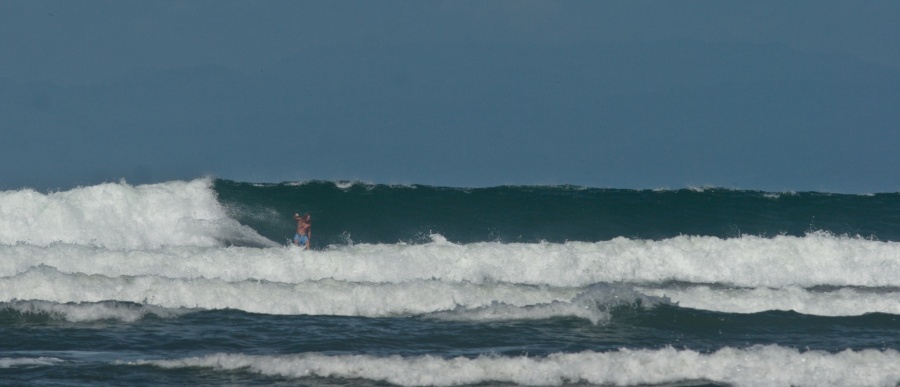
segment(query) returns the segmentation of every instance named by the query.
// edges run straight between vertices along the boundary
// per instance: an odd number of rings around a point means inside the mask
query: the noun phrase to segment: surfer
[[[311,217],[308,213],[302,216],[299,215],[299,213],[294,213],[294,220],[297,221],[297,226],[296,233],[293,239],[293,242],[295,245],[303,247],[305,249],[309,249],[310,245],[311,230],[310,229],[310,221]]]

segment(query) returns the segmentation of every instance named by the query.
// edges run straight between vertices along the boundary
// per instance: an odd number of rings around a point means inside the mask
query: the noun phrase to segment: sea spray
[[[0,378],[12,384],[39,382],[66,384],[207,384],[444,385],[492,384],[553,385],[578,384],[625,385],[667,384],[790,385],[895,385],[898,381],[900,258],[900,194],[842,195],[823,193],[772,193],[723,189],[625,190],[565,186],[462,188],[310,181],[301,183],[263,184],[201,179],[134,186],[121,182],[44,194],[27,189],[0,193]],[[311,252],[284,245],[295,227],[289,216],[298,211],[313,213]]]

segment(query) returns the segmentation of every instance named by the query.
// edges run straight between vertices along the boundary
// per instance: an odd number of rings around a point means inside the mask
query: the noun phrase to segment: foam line
[[[748,289],[716,288],[705,286],[696,286],[687,288],[637,289],[648,296],[664,297],[683,307],[730,313],[752,313],[775,310],[796,312],[809,315],[826,316],[856,316],[868,313],[883,313],[900,315],[900,300],[897,289],[884,290],[880,289],[871,290],[850,288],[822,291],[793,287],[777,289],[763,288]]]
[[[0,303],[0,311],[7,310],[30,315],[46,315],[54,318],[63,319],[70,322],[85,322],[101,320],[118,320],[126,322],[134,322],[152,314],[161,317],[173,317],[183,315],[192,311],[184,308],[172,309],[163,308],[151,305],[141,305],[111,301],[97,302],[58,303],[47,301],[12,301]]]
[[[56,243],[79,244],[121,249],[151,249],[166,246],[218,246],[228,243],[274,246],[275,244],[252,230],[227,217],[212,188],[212,179],[200,179],[188,182],[177,181],[148,185],[132,186],[125,183],[109,183],[48,194],[42,194],[30,189],[0,192],[0,244],[25,243],[40,246],[46,246]]]
[[[498,304],[514,307],[530,307],[556,303],[575,303],[581,305],[568,309],[587,308],[594,312],[591,319],[597,321],[605,318],[605,303],[621,303],[620,297],[605,297],[602,289],[595,296],[584,296],[585,290],[508,284],[449,283],[437,281],[421,281],[397,284],[350,283],[341,281],[327,280],[290,284],[251,280],[238,282],[231,282],[215,279],[173,279],[161,277],[107,277],[99,275],[67,274],[45,267],[29,271],[13,277],[0,278],[0,301],[11,302],[15,300],[42,300],[59,304],[70,303],[94,303],[111,300],[170,308],[236,309],[254,313],[361,316],[375,317],[396,316],[412,316],[438,312],[483,308]],[[26,307],[55,311],[63,307],[35,304]],[[637,292],[630,292],[635,297],[641,297]],[[90,313],[110,313],[103,310]]]
[[[580,383],[603,385],[648,385],[691,382],[696,383],[710,382],[746,386],[799,386],[894,385],[900,377],[900,354],[893,350],[847,350],[837,353],[818,351],[802,351],[773,345],[752,347],[743,349],[725,348],[709,354],[670,348],[654,350],[622,350],[611,352],[558,353],[543,357],[506,357],[494,356],[443,358],[431,356],[404,357],[400,356],[339,355],[307,354],[272,356],[259,356],[239,354],[220,354],[180,359],[137,361],[123,364],[150,365],[166,368],[202,367],[217,370],[245,370],[265,375],[292,378],[359,378],[406,386],[451,386],[487,383],[511,383],[519,385],[558,385]]]
[[[113,318],[129,321],[151,313],[165,317],[175,312],[157,310],[149,306],[168,308],[236,309],[255,313],[381,317],[396,316],[424,316],[435,319],[476,321],[542,319],[557,317],[585,318],[595,323],[607,321],[611,307],[638,304],[646,307],[672,302],[682,307],[732,313],[752,313],[773,310],[792,310],[809,315],[828,316],[855,316],[870,313],[886,313],[900,315],[900,307],[895,290],[844,288],[826,291],[793,287],[780,289],[737,289],[703,286],[674,286],[651,288],[626,284],[597,284],[586,287],[559,287],[496,282],[484,283],[419,280],[396,283],[349,282],[331,279],[286,283],[257,280],[226,281],[221,279],[138,276],[111,277],[78,273],[64,273],[49,267],[39,267],[11,277],[0,277],[0,301],[33,300],[32,304],[12,304],[5,306],[19,311],[60,315],[72,321]],[[143,304],[142,308],[116,304],[89,304],[114,301]],[[44,301],[65,305],[43,304],[36,301]]]
[[[55,365],[65,362],[61,359],[50,357],[42,357],[32,358],[22,357],[10,358],[4,357],[0,359],[0,369],[5,368],[21,367],[50,366]]]
[[[173,246],[147,250],[115,249],[93,246],[62,244],[38,246],[28,244],[0,245],[0,276],[11,276],[42,265],[56,268],[63,272],[124,276],[163,276],[173,278],[215,278],[231,281],[255,279],[287,283],[298,283],[329,278],[350,282],[395,283],[423,280],[482,283],[501,282],[562,287],[582,287],[597,283],[623,283],[654,284],[672,282],[719,284],[741,287],[800,287],[829,286],[900,287],[900,243],[874,241],[821,234],[813,234],[803,237],[779,236],[772,239],[748,236],[734,239],[683,236],[659,241],[635,240],[623,238],[598,242],[515,244],[495,243],[453,244],[436,235],[431,243],[419,245],[391,244],[341,246],[322,251],[303,252],[287,247],[265,248],[198,246]]]

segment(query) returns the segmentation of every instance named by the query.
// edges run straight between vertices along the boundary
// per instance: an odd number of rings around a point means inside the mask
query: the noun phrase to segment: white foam
[[[426,278],[433,278],[448,281],[503,282],[560,286],[585,286],[596,283],[660,283],[672,281],[725,284],[749,287],[768,287],[833,285],[838,286],[899,286],[900,278],[892,273],[900,272],[900,244],[818,234],[802,237],[779,236],[771,239],[749,236],[732,239],[684,236],[658,241],[634,240],[623,238],[593,243],[586,242],[522,244],[482,243],[458,245],[439,238],[426,245],[372,245],[362,244],[340,247],[305,258],[309,269],[321,276],[350,281],[397,282]]]
[[[123,249],[151,249],[166,246],[220,246],[225,242],[248,243],[270,247],[274,244],[247,227],[241,225],[228,217],[216,198],[211,179],[201,179],[188,182],[177,181],[158,184],[134,186],[123,183],[109,183],[43,195],[30,189],[0,192],[0,244],[12,245],[18,243],[47,246],[57,242]]]
[[[717,288],[706,286],[695,286],[686,288],[639,289],[642,293],[657,297],[665,297],[682,307],[730,313],[753,313],[773,310],[792,311],[808,315],[829,316],[856,316],[868,313],[884,313],[900,315],[900,293],[897,289],[889,290],[870,290],[850,288],[844,288],[828,291],[819,291],[793,287],[776,289],[764,288],[745,289]]]
[[[844,288],[826,291],[793,287],[777,289],[762,288],[744,289],[713,287],[701,285],[652,288],[624,284],[581,287],[560,287],[494,282],[483,283],[418,280],[396,283],[349,282],[331,279],[286,283],[250,279],[237,281],[201,278],[172,278],[156,276],[126,276],[108,277],[103,275],[69,274],[44,266],[9,277],[0,277],[0,302],[10,302],[4,308],[27,312],[57,315],[71,321],[87,321],[107,318],[134,321],[150,314],[167,317],[189,308],[216,309],[236,309],[254,313],[361,316],[372,317],[401,316],[423,316],[436,319],[485,321],[577,317],[599,323],[609,320],[611,307],[636,305],[651,307],[661,302],[673,302],[682,307],[730,313],[753,313],[772,310],[791,310],[808,315],[831,316],[855,316],[870,313],[900,314],[900,303],[895,290]],[[140,306],[104,302],[109,300],[143,304]],[[36,300],[24,304],[14,300]]]
[[[609,320],[610,316],[608,311],[567,302],[550,302],[552,303],[532,306],[518,307],[506,304],[495,303],[489,306],[471,309],[437,312],[426,316],[427,318],[445,321],[479,321],[479,322],[547,319],[555,317],[572,317],[585,319],[590,321],[595,325]]]
[[[900,287],[900,243],[876,241],[811,233],[804,237],[780,236],[769,238],[747,236],[731,239],[708,237],[682,236],[659,241],[635,240],[620,238],[596,243],[576,242],[565,243],[509,244],[490,242],[460,245],[435,235],[432,243],[420,245],[392,244],[339,246],[323,251],[300,252],[286,247],[270,248],[175,246],[144,250],[126,250],[80,245],[57,244],[42,246],[25,244],[0,246],[0,276],[12,276],[43,264],[67,273],[101,274],[107,276],[163,276],[173,278],[218,278],[230,281],[256,279],[287,283],[298,283],[329,278],[349,282],[394,283],[423,280],[482,283],[501,282],[562,287],[582,287],[597,283],[622,283],[655,284],[675,281],[688,283],[719,284],[741,287],[806,287],[822,286]]]
[[[174,309],[168,309],[150,305],[141,305],[116,302],[82,302],[62,304],[48,301],[13,301],[0,303],[0,310],[10,310],[25,314],[46,315],[72,322],[82,322],[104,320],[118,320],[128,322],[133,322],[152,314],[161,317],[176,317],[192,311],[184,308]]]
[[[665,297],[649,297],[639,293],[626,286],[620,285],[595,285],[583,291],[569,301],[556,301],[524,305],[514,305],[498,302],[494,302],[487,306],[471,308],[458,308],[454,310],[445,312],[436,312],[426,316],[429,318],[448,321],[482,321],[535,320],[559,317],[572,317],[586,319],[595,324],[608,321],[611,316],[611,309],[618,307],[633,307],[648,308],[663,302],[668,302]]]
[[[731,384],[738,386],[844,386],[848,385],[893,386],[900,377],[900,353],[893,350],[846,350],[835,354],[819,351],[801,351],[778,346],[755,346],[746,349],[724,348],[709,354],[666,348],[655,350],[622,350],[610,352],[557,353],[544,357],[510,357],[492,356],[444,358],[431,356],[404,357],[400,356],[340,355],[307,354],[272,356],[258,356],[238,354],[219,354],[181,359],[138,361],[123,364],[150,365],[167,368],[204,367],[216,370],[234,370],[243,369],[265,375],[293,378],[358,378],[406,386],[450,386],[486,383],[511,383],[519,385],[558,385],[580,383],[604,385],[644,385],[691,382],[709,382]]]
[[[0,277],[0,301],[11,302],[15,300],[43,300],[59,304],[72,303],[95,303],[108,300],[122,301],[169,308],[237,309],[256,313],[279,314],[334,315],[379,317],[390,316],[412,316],[438,312],[484,308],[498,303],[521,308],[561,302],[575,302],[583,306],[592,306],[589,302],[578,299],[585,290],[508,284],[451,283],[436,281],[420,281],[397,284],[349,283],[341,281],[327,280],[288,284],[254,280],[231,282],[215,279],[176,279],[148,276],[112,278],[100,275],[70,274],[61,273],[51,268],[42,267],[11,277]],[[83,311],[95,317],[110,315],[110,311]],[[592,308],[600,314],[602,305],[595,302]],[[46,309],[57,310],[57,306],[41,306]],[[589,318],[596,320],[602,319],[603,315]],[[112,311],[113,315],[124,312]]]
[[[353,181],[335,181],[334,183],[337,188],[344,190],[346,190],[352,187],[352,186],[357,183]]]
[[[815,233],[803,237],[781,236],[770,238],[747,236],[732,239],[686,236],[657,241],[620,238],[592,243],[497,243],[454,244],[435,234],[430,243],[420,245],[392,244],[338,246],[322,251],[303,251],[287,247],[262,248],[183,245],[169,245],[143,249],[67,243],[0,245],[0,301],[41,300],[59,303],[115,300],[177,308],[232,308],[263,313],[292,314],[329,314],[375,316],[435,314],[451,319],[532,318],[563,315],[587,318],[595,322],[607,319],[605,310],[579,308],[574,301],[579,294],[591,293],[594,284],[619,284],[640,288],[645,296],[670,298],[681,306],[727,312],[749,313],[767,310],[795,310],[802,313],[831,316],[878,312],[900,314],[900,303],[888,289],[900,288],[900,243]],[[843,289],[827,292],[806,289]],[[296,297],[309,301],[298,304]]]
[[[5,358],[0,358],[0,368],[24,367],[47,366],[54,365],[65,362],[61,359],[50,357],[24,358]]]

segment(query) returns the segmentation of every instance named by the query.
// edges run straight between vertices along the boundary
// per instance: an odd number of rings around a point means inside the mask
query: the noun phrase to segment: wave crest
[[[21,243],[42,246],[58,243],[98,246],[115,249],[156,249],[166,246],[218,246],[230,244],[261,246],[276,245],[249,228],[228,217],[217,199],[212,180],[208,178],[191,181],[175,181],[157,184],[133,186],[123,182],[102,184],[60,192],[42,194],[30,189],[0,192],[0,243],[9,245]]]

